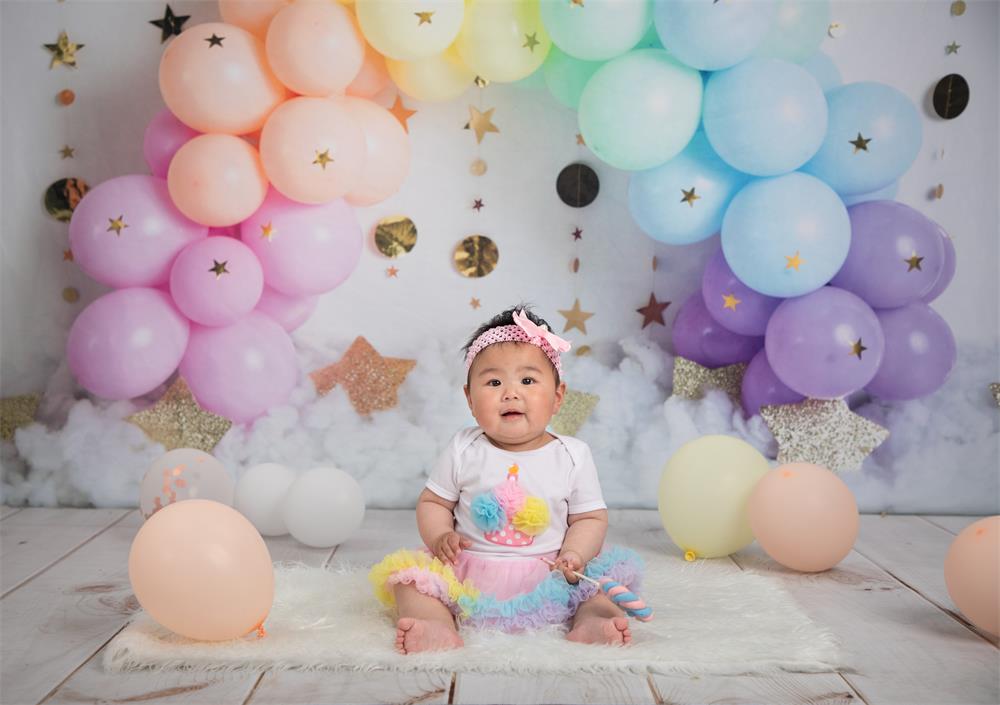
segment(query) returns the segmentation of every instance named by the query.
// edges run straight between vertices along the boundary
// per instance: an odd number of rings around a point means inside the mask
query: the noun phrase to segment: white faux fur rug
[[[655,611],[652,623],[632,622],[633,644],[628,647],[594,646],[568,642],[561,627],[514,635],[495,632],[462,631],[465,647],[455,651],[402,655],[394,652],[395,620],[375,599],[363,568],[327,570],[296,564],[276,564],[276,599],[262,639],[252,636],[221,643],[196,642],[167,632],[142,611],[105,649],[104,664],[108,671],[182,668],[196,670],[279,669],[321,669],[529,673],[610,672],[618,671],[723,675],[727,674],[831,671],[845,666],[834,635],[811,621],[774,578],[751,572],[732,573],[708,562],[687,563],[675,557],[644,554],[647,564],[641,595]]]

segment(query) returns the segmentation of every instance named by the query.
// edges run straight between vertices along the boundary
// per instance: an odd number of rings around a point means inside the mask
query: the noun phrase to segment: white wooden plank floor
[[[421,674],[333,672],[277,672],[217,675],[182,672],[107,674],[101,668],[102,651],[138,607],[127,579],[127,554],[142,517],[130,510],[28,509],[2,507],[0,511],[0,704],[73,703],[143,703],[235,705],[351,703],[647,703],[672,705],[710,703],[971,705],[1000,703],[1000,656],[995,639],[979,631],[962,618],[948,596],[943,579],[943,559],[952,538],[977,517],[864,516],[856,549],[832,572],[803,576],[776,565],[755,545],[727,559],[712,560],[713,571],[765,570],[780,579],[810,616],[839,635],[854,667],[839,673],[714,677],[620,675],[538,678],[473,674]],[[336,563],[367,566],[394,548],[412,545],[416,535],[413,511],[369,510],[358,533],[337,549],[310,549],[287,537],[267,540],[274,560],[300,560],[318,566]],[[611,519],[611,541],[679,555],[662,530],[656,511],[614,510]]]

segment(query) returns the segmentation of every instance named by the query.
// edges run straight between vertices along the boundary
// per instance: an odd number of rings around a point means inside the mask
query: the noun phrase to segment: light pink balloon
[[[222,236],[227,237],[240,238],[240,231],[239,224],[235,224],[230,226],[218,227],[213,227],[208,229],[208,233],[209,237]]]
[[[242,240],[255,252],[263,267],[265,284],[287,295],[298,296],[321,294],[334,289],[350,276],[359,262],[363,244],[361,230],[352,208],[342,199],[314,206],[297,203],[272,190],[259,210],[241,224]]]
[[[364,59],[360,71],[345,91],[347,95],[362,98],[373,98],[390,84],[390,79],[384,57],[368,44],[365,43]]]
[[[223,326],[231,324],[255,308],[263,290],[263,271],[255,254],[239,240],[228,237],[210,237],[186,247],[175,260],[170,277],[170,290],[174,301],[183,314],[195,322],[208,326]]]
[[[289,296],[269,287],[265,286],[263,292],[257,305],[256,310],[272,318],[288,332],[295,330],[305,322],[314,312],[318,304],[319,296]]]
[[[273,320],[261,313],[254,311],[227,327],[192,326],[189,345],[180,364],[180,372],[196,399],[203,408],[239,423],[249,422],[263,414],[270,408],[286,403],[299,377],[294,346],[287,333]]]
[[[114,400],[127,399],[145,394],[164,382],[178,366],[189,340],[189,323],[176,308],[167,294],[159,290],[146,288],[125,288],[107,294],[94,301],[79,314],[71,327],[67,344],[67,357],[69,368],[81,386],[97,396]]]
[[[395,193],[409,173],[411,151],[408,135],[398,120],[392,113],[369,100],[361,98],[345,97],[348,107],[365,134],[367,155],[360,182],[344,198],[351,204],[357,206],[368,206],[383,200]]]
[[[177,151],[181,146],[201,133],[180,122],[168,109],[163,109],[149,123],[144,133],[143,150],[145,159],[152,175],[161,178],[166,178],[170,162]]]
[[[75,263],[95,280],[112,287],[153,286],[167,282],[173,260],[186,245],[206,236],[207,229],[183,215],[174,205],[169,195],[167,181],[150,175],[124,175],[105,181],[87,193],[74,211],[69,228],[69,240]]]

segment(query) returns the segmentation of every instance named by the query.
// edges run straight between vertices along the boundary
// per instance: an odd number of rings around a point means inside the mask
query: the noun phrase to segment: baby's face
[[[543,446],[547,441],[545,430],[551,418],[559,410],[565,391],[565,383],[556,384],[554,368],[542,350],[533,344],[516,342],[505,342],[490,345],[477,355],[471,367],[466,394],[472,414],[490,439],[501,448],[514,451],[529,450]]]

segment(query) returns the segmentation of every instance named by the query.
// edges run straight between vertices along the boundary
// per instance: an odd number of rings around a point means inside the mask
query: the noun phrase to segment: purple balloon
[[[743,335],[760,336],[764,334],[770,316],[783,299],[764,295],[743,284],[730,268],[721,247],[708,262],[702,278],[702,295],[708,311],[715,321],[730,331]]]
[[[951,237],[942,231],[944,250],[944,264],[941,273],[930,292],[922,297],[921,301],[928,304],[935,300],[946,289],[953,279],[956,271],[956,252]]]
[[[828,286],[803,296],[785,300],[777,308],[767,326],[765,345],[768,362],[779,379],[793,390],[805,396],[820,399],[837,399],[863,388],[876,374],[884,352],[884,336],[875,312],[858,296],[842,289]]]
[[[703,299],[701,291],[696,291],[685,301],[675,318],[672,330],[672,337],[675,353],[709,368],[714,368],[736,363],[749,361],[763,345],[763,338],[739,335],[721,326],[709,313]]]
[[[265,286],[256,309],[272,318],[288,332],[295,330],[300,326],[310,317],[317,307],[319,296],[292,297]]]
[[[86,273],[99,282],[117,288],[158,285],[168,282],[172,261],[185,246],[207,236],[207,228],[187,218],[173,205],[165,180],[147,175],[125,175],[105,181],[86,194],[73,213],[69,228],[69,237],[74,260]]]
[[[165,108],[149,122],[144,134],[143,151],[145,159],[152,175],[157,177],[166,178],[170,162],[181,146],[200,133],[179,121],[168,109]]]
[[[768,362],[765,350],[760,350],[751,361],[746,370],[742,381],[741,394],[742,406],[747,416],[759,415],[761,406],[788,404],[802,401],[805,397],[791,389],[780,380],[771,368]]]
[[[298,378],[295,349],[289,336],[278,324],[262,313],[255,311],[229,326],[218,328],[192,325],[190,342],[180,365],[180,374],[186,380],[193,395],[202,407],[239,423],[251,421],[272,407],[287,402]]]
[[[847,259],[829,284],[856,293],[873,308],[896,308],[920,299],[929,293],[942,273],[945,262],[943,231],[938,225],[913,208],[897,202],[884,200],[860,203],[848,209],[851,226],[851,242]]]
[[[945,320],[926,304],[916,302],[900,308],[875,311],[885,335],[885,353],[877,373],[864,389],[883,400],[898,401],[915,399],[933,393],[944,384],[955,364],[957,352],[953,334]]]
[[[179,309],[194,322],[209,326],[229,325],[255,308],[263,290],[263,275],[261,267],[254,253],[241,241],[227,237],[209,237],[187,246],[177,257],[172,268],[170,280],[170,292]]]
[[[67,344],[67,356],[69,368],[81,386],[98,396],[114,400],[127,399],[145,394],[164,382],[178,366],[189,340],[189,323],[175,307],[167,294],[159,290],[146,288],[126,288],[109,293],[95,300],[78,315],[71,328]]]

